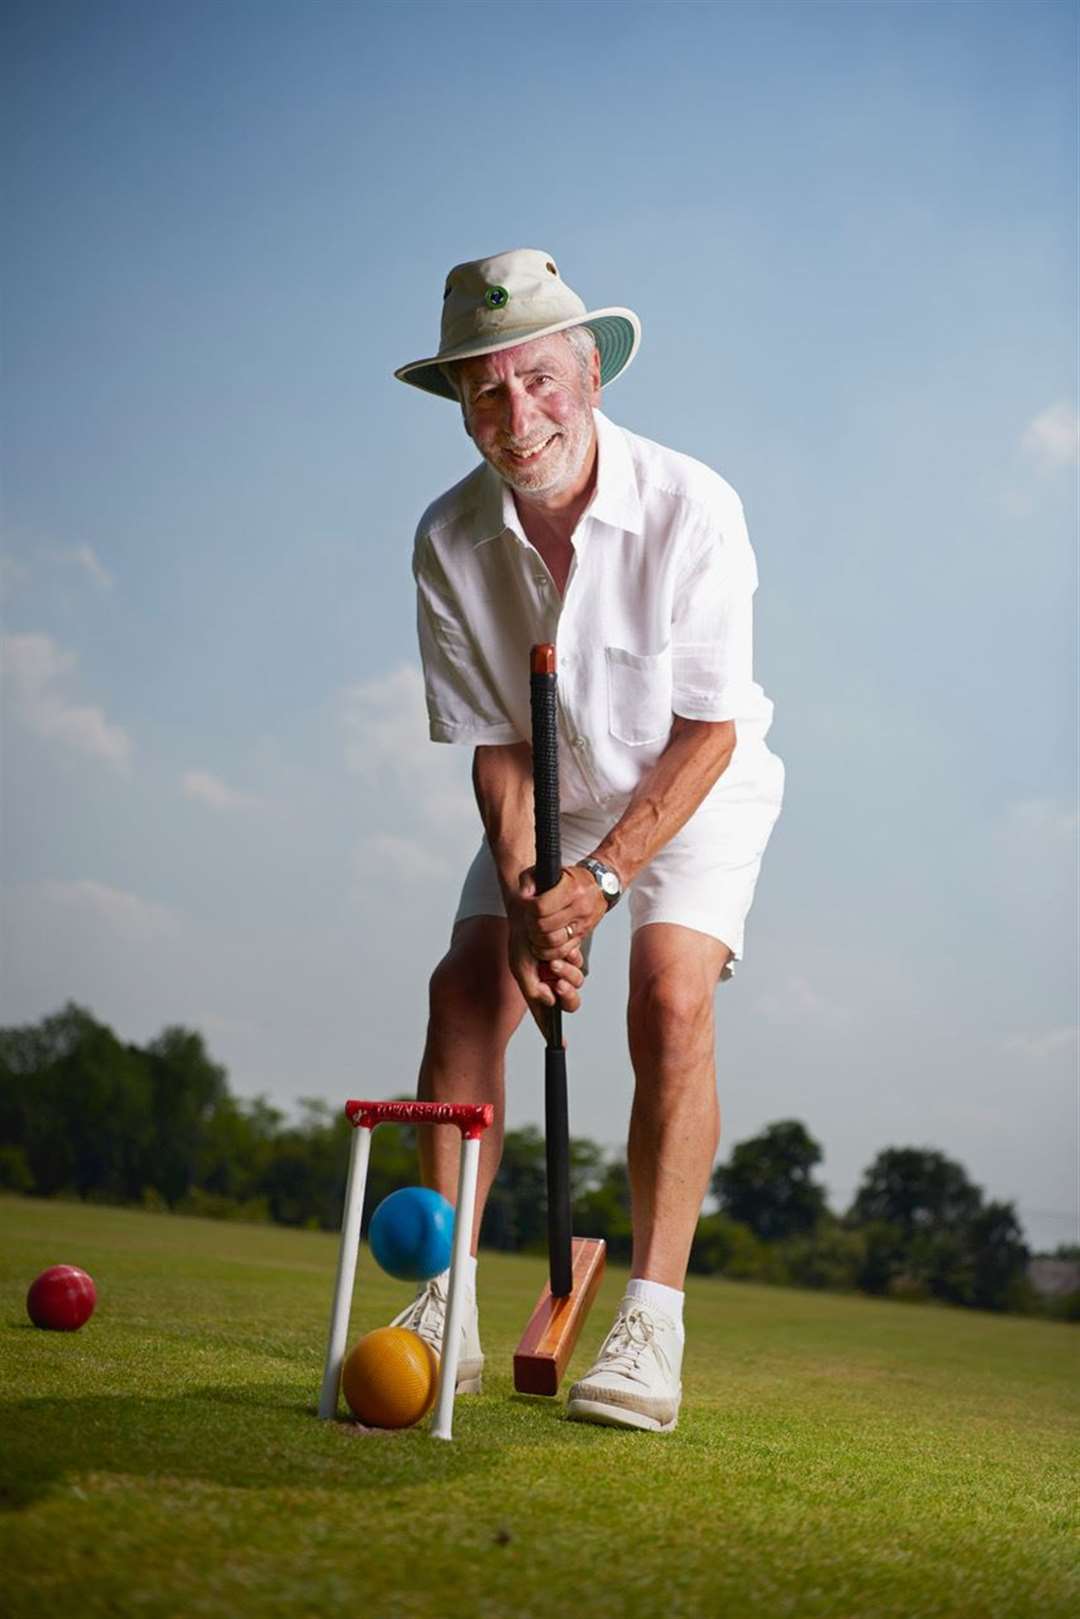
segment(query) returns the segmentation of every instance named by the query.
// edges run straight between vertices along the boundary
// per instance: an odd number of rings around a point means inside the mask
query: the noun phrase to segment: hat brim
[[[587,313],[568,320],[531,329],[520,329],[497,339],[460,344],[436,356],[413,362],[393,372],[396,378],[429,393],[457,402],[457,395],[441,371],[441,367],[458,361],[494,353],[578,326],[588,325],[595,338],[600,358],[602,386],[612,382],[624,371],[634,358],[641,340],[641,326],[638,317],[628,309],[613,307]]]

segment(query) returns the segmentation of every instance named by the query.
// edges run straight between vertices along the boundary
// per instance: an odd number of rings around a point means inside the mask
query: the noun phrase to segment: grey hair
[[[566,339],[577,362],[583,383],[588,384],[593,356],[597,348],[595,337],[588,325],[583,324],[563,330],[559,335]],[[465,419],[465,403],[462,397],[458,379],[462,360],[439,365],[440,372],[452,389],[460,404]]]
[[[562,335],[566,338],[577,359],[583,380],[588,383],[592,359],[597,347],[595,337],[590,327],[586,325],[579,325],[565,330]]]

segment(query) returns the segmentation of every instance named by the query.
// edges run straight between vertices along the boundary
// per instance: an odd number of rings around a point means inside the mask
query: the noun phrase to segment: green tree
[[[782,1283],[787,1280],[785,1268],[777,1250],[757,1236],[748,1226],[734,1220],[725,1212],[706,1214],[699,1219],[691,1249],[689,1268],[694,1273],[710,1275],[721,1274],[730,1279]]]
[[[870,1294],[883,1295],[889,1292],[895,1279],[903,1273],[905,1246],[905,1238],[900,1228],[883,1221],[875,1221],[855,1227],[863,1245],[863,1256],[856,1270],[856,1287]]]
[[[958,1227],[978,1214],[982,1201],[981,1190],[970,1182],[963,1167],[936,1150],[921,1148],[889,1148],[881,1151],[865,1172],[848,1215],[852,1223],[858,1225],[880,1222],[897,1228],[905,1240],[913,1239],[918,1232]]]
[[[580,1201],[603,1183],[607,1170],[607,1156],[603,1148],[587,1138],[572,1137],[570,1141],[570,1183],[572,1203],[576,1208]]]
[[[13,1145],[0,1146],[0,1189],[24,1195],[33,1191],[33,1178],[27,1162],[25,1153],[21,1147]]]
[[[812,1230],[826,1210],[824,1188],[812,1179],[812,1170],[822,1159],[822,1150],[799,1121],[782,1121],[771,1124],[762,1134],[735,1146],[729,1164],[719,1166],[712,1177],[712,1188],[722,1211],[765,1241],[780,1240]]]
[[[971,1182],[962,1166],[939,1152],[923,1148],[892,1148],[882,1151],[866,1171],[849,1212],[848,1223],[861,1229],[867,1246],[859,1283],[869,1291],[932,1297],[950,1303],[995,1310],[1013,1308],[1020,1299],[1029,1255],[1014,1207],[1009,1203],[984,1202],[982,1190]]]
[[[530,1126],[506,1132],[501,1162],[490,1193],[483,1221],[482,1239],[487,1246],[504,1250],[542,1251],[546,1243],[546,1163],[544,1138],[537,1128]]]
[[[626,1163],[620,1159],[614,1159],[604,1165],[599,1178],[578,1195],[574,1202],[573,1223],[575,1232],[604,1239],[608,1248],[608,1256],[613,1262],[624,1263],[630,1260],[633,1244],[629,1177]]]
[[[813,1231],[789,1239],[782,1245],[781,1253],[790,1281],[797,1286],[847,1292],[859,1286],[859,1277],[866,1258],[866,1242],[862,1231],[848,1229],[834,1217],[824,1216]]]
[[[194,1185],[225,1203],[247,1203],[263,1194],[262,1183],[272,1157],[275,1143],[285,1116],[262,1097],[244,1101],[225,1095],[204,1122],[195,1159]]]
[[[280,1223],[334,1229],[340,1225],[350,1154],[356,1133],[342,1111],[314,1098],[301,1101],[299,1122],[274,1132],[257,1188],[267,1200],[272,1218]],[[419,1184],[420,1176],[415,1129],[384,1125],[372,1132],[363,1217],[365,1231],[371,1214],[385,1196],[404,1186]]]
[[[0,1106],[7,1145],[20,1147],[35,1191],[46,1196],[63,1190],[120,1202],[140,1199],[154,1140],[152,1084],[146,1059],[136,1047],[122,1045],[111,1030],[72,1002],[35,1026],[0,1031],[3,1101]]]
[[[546,1154],[544,1136],[535,1126],[506,1132],[501,1163],[491,1190],[483,1219],[482,1240],[485,1246],[508,1251],[544,1251],[547,1239],[547,1214]],[[570,1143],[570,1180],[575,1232],[604,1237],[607,1233],[596,1225],[591,1201],[605,1181],[606,1167],[604,1151],[589,1139],[574,1137]]]
[[[21,1150],[24,1171],[37,1191],[47,1194],[74,1185],[75,1176],[72,1144],[67,1140],[62,1096],[55,1081],[55,1070],[75,1050],[88,1030],[95,1026],[89,1014],[70,1002],[60,1011],[35,1024],[0,1029],[0,1138],[6,1146]]]
[[[971,1221],[967,1232],[972,1260],[972,1281],[970,1303],[983,1309],[1002,1310],[1012,1308],[1023,1285],[1030,1254],[1012,1203],[992,1202],[985,1205]]]
[[[901,1268],[890,1287],[891,1291],[935,1298],[947,1303],[962,1305],[972,1303],[973,1267],[966,1224],[952,1226],[921,1229],[908,1239]]]
[[[145,1178],[172,1207],[181,1200],[195,1183],[199,1165],[200,1148],[206,1136],[208,1123],[228,1097],[226,1072],[207,1055],[201,1034],[175,1025],[164,1030],[146,1049],[152,1092],[153,1128],[152,1160],[146,1166]]]

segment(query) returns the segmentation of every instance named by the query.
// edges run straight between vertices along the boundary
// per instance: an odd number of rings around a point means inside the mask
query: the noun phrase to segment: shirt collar
[[[597,485],[592,499],[583,515],[616,529],[638,534],[643,531],[643,513],[633,462],[625,432],[595,408],[593,413],[598,443]],[[481,504],[478,512],[479,534],[474,544],[478,546],[508,531],[526,543],[511,490],[486,461],[482,468],[484,476]]]
[[[588,516],[613,528],[636,534],[643,533],[643,515],[636,474],[626,432],[597,410],[593,411],[598,439],[598,469],[597,486],[587,511]]]

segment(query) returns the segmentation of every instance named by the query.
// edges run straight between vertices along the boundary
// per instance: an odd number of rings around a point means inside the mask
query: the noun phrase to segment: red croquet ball
[[[96,1290],[92,1278],[80,1268],[68,1265],[57,1265],[44,1270],[30,1286],[27,1296],[28,1315],[35,1326],[52,1330],[71,1331],[79,1329],[90,1317],[96,1305]]]

